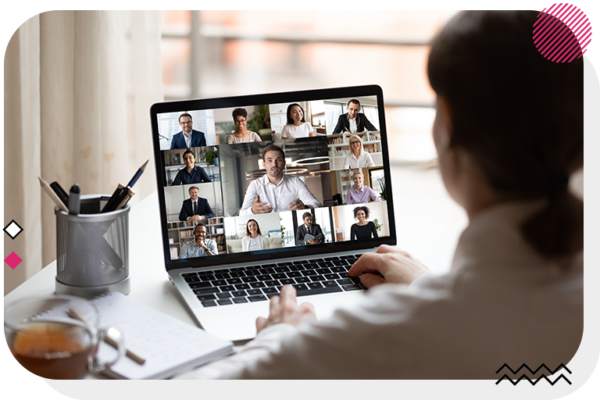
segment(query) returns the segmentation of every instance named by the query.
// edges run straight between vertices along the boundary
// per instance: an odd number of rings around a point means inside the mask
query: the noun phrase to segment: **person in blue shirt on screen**
[[[186,167],[180,170],[173,181],[172,186],[186,184],[190,184],[208,182],[212,182],[205,170],[199,166],[195,166],[195,157],[193,152],[189,149],[184,152],[183,157],[184,163]]]
[[[179,116],[178,122],[182,129],[183,130],[176,134],[172,138],[171,149],[176,149],[206,146],[205,134],[200,131],[193,130],[193,123],[191,115],[187,113],[184,113]]]
[[[206,238],[207,234],[206,228],[204,225],[198,224],[194,231],[194,239],[196,240],[186,242],[182,249],[180,258],[182,259],[200,257],[218,255],[218,249],[216,243],[212,240]]]

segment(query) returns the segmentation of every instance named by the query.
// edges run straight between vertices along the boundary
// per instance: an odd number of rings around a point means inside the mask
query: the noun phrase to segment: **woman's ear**
[[[452,117],[450,104],[444,96],[438,96],[436,100],[436,115],[434,123],[433,132],[434,140],[438,153],[448,148],[452,133]]]

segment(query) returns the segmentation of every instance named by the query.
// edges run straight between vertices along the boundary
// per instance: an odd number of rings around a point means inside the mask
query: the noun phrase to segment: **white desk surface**
[[[398,246],[410,252],[430,267],[432,271],[441,273],[448,270],[459,234],[466,225],[467,221],[463,212],[446,194],[437,170],[421,170],[393,167],[392,172],[395,216],[398,236]],[[155,309],[166,313],[185,322],[196,325],[167,276],[163,261],[163,256],[157,193],[155,192],[133,207],[130,213],[130,264],[131,288],[130,297]],[[55,291],[56,260],[10,293],[5,296],[5,304],[29,296],[51,295]]]

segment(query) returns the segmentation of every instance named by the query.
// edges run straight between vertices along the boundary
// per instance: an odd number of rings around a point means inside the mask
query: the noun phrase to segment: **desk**
[[[392,182],[394,198],[394,206],[399,247],[409,251],[427,265],[433,272],[440,273],[446,272],[449,268],[458,237],[467,222],[464,212],[448,196],[443,186],[437,169],[422,170],[392,166]],[[130,213],[130,254],[131,298],[192,325],[197,325],[181,300],[175,288],[170,282],[164,267],[157,192],[155,192],[133,207]],[[10,293],[5,298],[5,304],[25,297],[51,295],[55,289],[56,262],[54,261]]]

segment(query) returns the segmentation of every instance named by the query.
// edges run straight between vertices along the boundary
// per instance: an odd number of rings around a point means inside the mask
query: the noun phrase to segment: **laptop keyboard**
[[[285,262],[258,266],[240,267],[233,269],[223,269],[216,271],[204,271],[181,274],[204,307],[222,306],[252,302],[265,301],[278,294],[284,285],[291,285],[295,287],[298,296],[302,296],[358,290],[363,290],[358,278],[350,277],[348,271],[358,257],[352,256],[331,257],[304,261]]]

